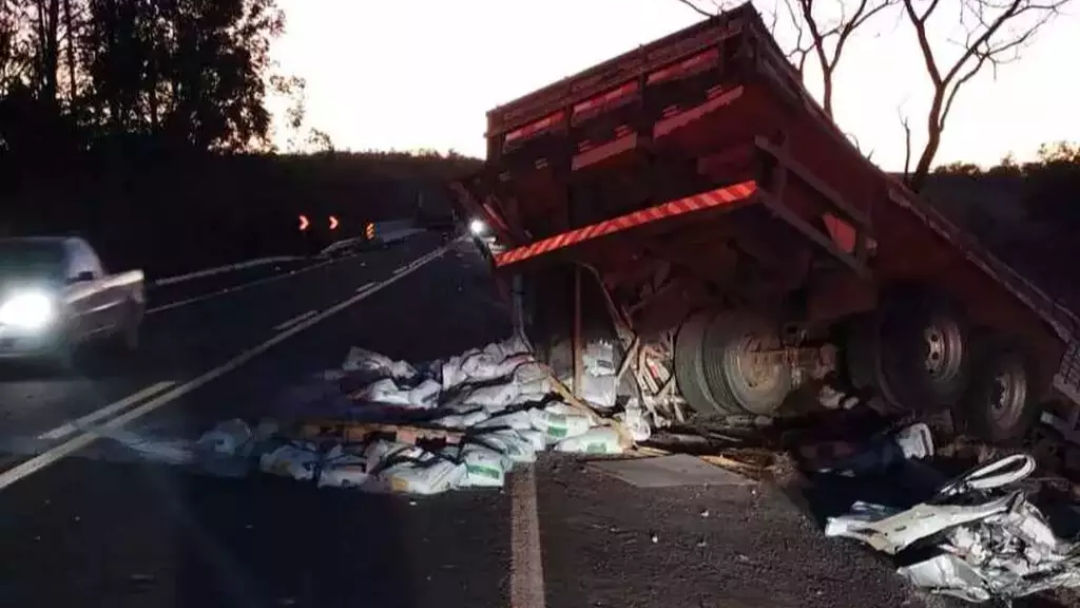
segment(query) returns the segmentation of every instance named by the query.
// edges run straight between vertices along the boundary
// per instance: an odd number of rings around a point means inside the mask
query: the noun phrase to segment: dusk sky
[[[301,76],[307,80],[308,125],[329,133],[337,149],[450,149],[483,157],[486,110],[697,21],[702,18],[676,0],[414,0],[405,3],[367,0],[278,0],[288,19],[287,32],[273,50],[281,72]],[[938,162],[962,160],[991,165],[1011,151],[1020,159],[1031,157],[1040,143],[1059,140],[1080,141],[1080,78],[1074,77],[1080,57],[1080,18],[1075,8],[1045,29],[1019,61],[1000,67],[995,80],[990,69],[963,88],[950,117]],[[894,17],[881,19],[850,42],[836,77],[836,115],[841,127],[856,137],[864,151],[873,151],[873,160],[887,169],[899,169],[903,162],[903,133],[897,117],[899,107],[908,113],[918,141],[931,93],[911,27]],[[937,30],[941,50],[949,52],[949,32]],[[956,16],[943,9],[937,19],[946,27]],[[818,92],[816,75],[807,77],[812,92]],[[778,32],[782,47],[791,46],[784,31]],[[764,0],[756,5],[771,10],[772,0]]]

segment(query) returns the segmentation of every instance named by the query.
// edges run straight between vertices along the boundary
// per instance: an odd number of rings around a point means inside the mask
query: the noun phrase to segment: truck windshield
[[[59,276],[62,270],[63,250],[60,243],[11,240],[7,241],[0,240],[0,277],[53,276]]]

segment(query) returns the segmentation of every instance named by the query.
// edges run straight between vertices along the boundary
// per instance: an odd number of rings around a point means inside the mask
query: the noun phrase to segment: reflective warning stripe
[[[751,180],[734,185],[694,195],[638,211],[560,234],[495,255],[496,266],[505,266],[558,249],[655,221],[706,209],[730,205],[747,199],[757,191],[757,183]]]
[[[511,132],[506,135],[504,141],[506,143],[510,143],[515,140],[534,135],[539,132],[548,129],[561,122],[564,117],[564,112],[561,110]]]

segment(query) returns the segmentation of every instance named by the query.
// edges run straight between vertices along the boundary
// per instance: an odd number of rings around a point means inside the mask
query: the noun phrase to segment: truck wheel
[[[905,290],[887,294],[879,311],[855,322],[849,339],[847,361],[853,383],[858,388],[871,388],[878,393],[886,410],[937,410],[953,406],[959,402],[968,386],[971,364],[970,334],[966,318],[959,309],[947,299],[921,290]]]
[[[847,337],[845,349],[845,362],[849,378],[853,387],[860,390],[867,390],[873,394],[868,403],[874,408],[887,413],[895,413],[903,411],[900,401],[892,392],[883,374],[881,356],[880,316],[872,313],[858,316],[851,321],[847,328]]]
[[[721,312],[713,318],[706,329],[702,350],[703,366],[708,387],[712,395],[729,411],[744,411],[752,414],[769,416],[775,414],[792,389],[792,376],[790,366],[783,361],[762,357],[760,352],[779,349],[782,345],[777,324],[759,314],[740,312]]]
[[[728,415],[742,412],[738,409],[714,399],[708,385],[704,370],[703,347],[705,332],[713,315],[709,313],[700,313],[691,317],[681,325],[676,336],[674,347],[674,372],[678,388],[683,397],[694,411],[702,415]]]
[[[1031,427],[1039,412],[1033,363],[1015,345],[1000,337],[991,337],[980,341],[973,361],[971,382],[959,408],[959,412],[966,431],[980,439],[992,442],[1006,442],[1023,437]]]

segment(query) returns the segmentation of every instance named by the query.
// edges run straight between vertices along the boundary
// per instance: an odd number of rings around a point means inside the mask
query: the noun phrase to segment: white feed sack
[[[400,388],[395,381],[389,378],[385,378],[376,381],[357,392],[356,397],[364,401],[420,409],[429,409],[435,407],[438,403],[441,387],[438,383],[432,380],[425,380],[411,388]]]
[[[270,474],[289,477],[299,481],[308,481],[313,480],[320,458],[317,446],[312,443],[303,442],[295,444],[287,443],[261,455],[259,464],[262,471]]]
[[[535,409],[529,410],[531,427],[544,433],[551,443],[582,434],[592,428],[592,421],[587,415],[576,413],[571,413],[568,407],[562,404],[554,403],[542,409]]]
[[[617,430],[611,427],[598,427],[589,430],[582,434],[562,440],[554,446],[555,451],[575,453],[594,454],[621,454],[627,448]]]
[[[426,452],[416,460],[408,460],[393,464],[379,472],[364,487],[369,490],[422,495],[438,494],[459,487],[466,471],[465,463],[456,463]]]
[[[530,407],[547,398],[553,388],[548,369],[534,359],[520,339],[493,344],[418,368],[362,349],[353,349],[344,369],[383,375],[354,395],[357,399],[417,409],[445,408],[446,414],[429,422],[435,426],[471,432],[463,445],[449,445],[435,454],[415,445],[380,440],[369,443],[362,453],[354,453],[338,446],[321,456],[309,445],[285,445],[263,456],[262,470],[309,481],[318,473],[320,486],[351,487],[369,491],[428,495],[462,487],[501,487],[515,464],[536,462],[538,452],[551,448],[559,451],[598,454],[622,453],[626,438],[610,427],[597,427],[600,421],[592,413],[557,401],[540,408]],[[599,342],[590,346],[586,354],[586,388],[597,388],[588,400],[614,404],[614,346]],[[242,436],[220,438],[224,445],[243,440]],[[447,405],[439,402],[452,388],[454,397]],[[628,421],[640,422],[640,411],[631,412]]]
[[[317,483],[318,487],[328,487],[359,488],[369,481],[370,469],[367,458],[361,455],[346,452],[341,446],[334,446],[327,454]]]
[[[402,361],[395,361],[381,354],[357,347],[353,347],[348,354],[341,368],[347,372],[366,372],[374,375],[387,377],[402,380],[408,380],[414,378],[418,373],[409,363]]]
[[[433,424],[449,429],[455,429],[462,430],[480,426],[489,420],[489,416],[486,410],[482,408],[476,408],[469,411],[465,411],[459,414],[453,414],[432,420]]]

